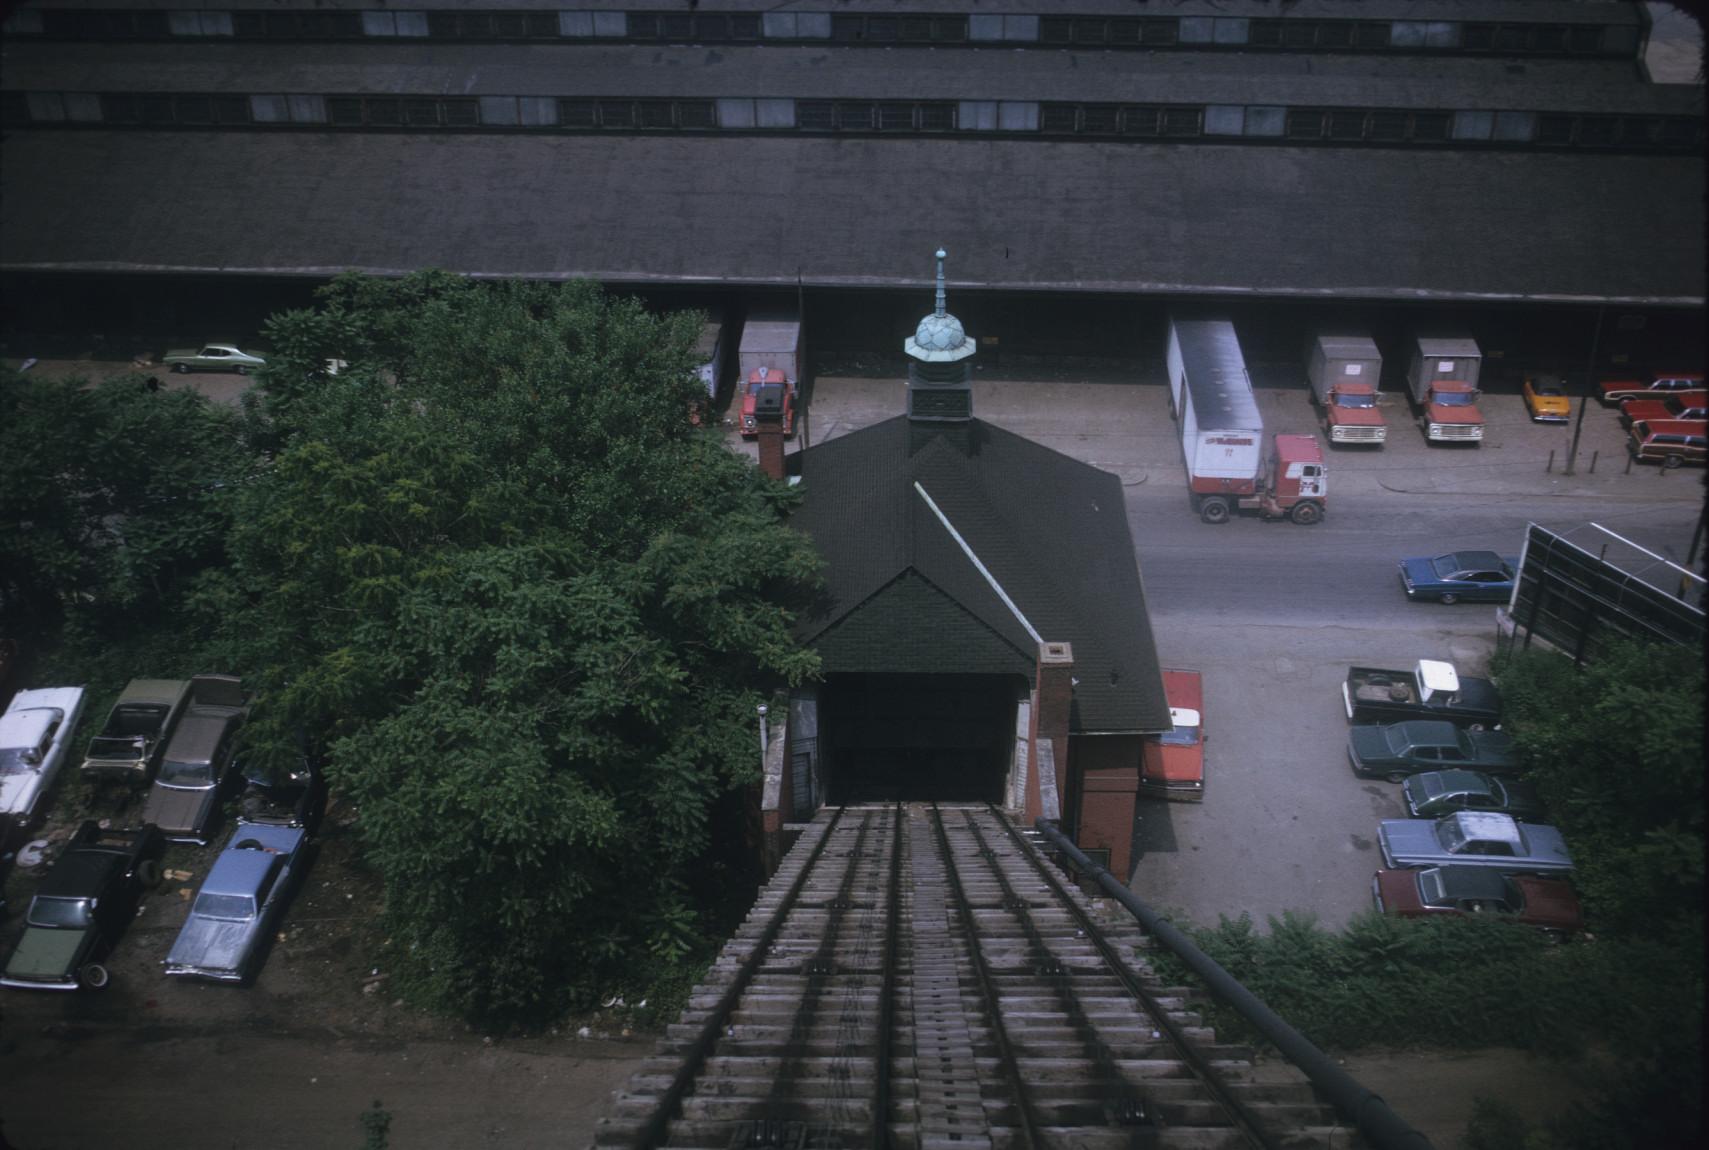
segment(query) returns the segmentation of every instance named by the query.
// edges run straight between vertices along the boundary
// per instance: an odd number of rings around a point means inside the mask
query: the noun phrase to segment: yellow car
[[[1568,422],[1570,415],[1571,401],[1566,394],[1564,384],[1560,376],[1552,374],[1529,375],[1524,379],[1522,391],[1525,402],[1533,422]]]

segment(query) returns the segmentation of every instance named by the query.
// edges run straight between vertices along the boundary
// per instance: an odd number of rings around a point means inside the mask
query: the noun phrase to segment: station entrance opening
[[[827,801],[833,804],[881,801],[1001,802],[1014,753],[1017,700],[1024,697],[1028,685],[1021,675],[849,674],[830,674],[821,689],[819,708],[820,754]]]

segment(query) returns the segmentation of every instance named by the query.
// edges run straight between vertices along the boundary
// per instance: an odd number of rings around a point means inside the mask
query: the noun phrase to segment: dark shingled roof
[[[1426,299],[1701,302],[1704,294],[1704,174],[1700,158],[1234,145],[963,139],[730,138],[24,130],[7,133],[0,175],[0,265],[12,270],[153,271],[326,275],[349,267],[383,274],[433,266],[477,275],[597,279],[608,282],[894,287],[906,254],[944,246],[957,253],[957,280],[966,288]]]
[[[804,623],[802,637],[818,646],[828,673],[848,671],[1032,673],[1038,645],[917,490],[922,488],[1042,640],[1073,644],[1076,683],[1071,728],[1077,732],[1166,730],[1169,716],[1119,478],[977,419],[965,425],[919,425],[899,416],[796,454],[806,498],[791,524],[810,536],[827,562],[828,600],[822,612]]]

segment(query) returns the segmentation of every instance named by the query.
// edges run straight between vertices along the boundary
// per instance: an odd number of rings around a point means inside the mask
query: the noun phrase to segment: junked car
[[[1487,915],[1507,918],[1518,924],[1535,927],[1559,937],[1582,930],[1583,920],[1579,900],[1566,880],[1506,874],[1484,868],[1454,865],[1411,870],[1378,870],[1372,881],[1373,901],[1378,912],[1417,919],[1442,915]]]
[[[1496,870],[1503,873],[1560,875],[1573,869],[1572,859],[1560,832],[1552,827],[1520,822],[1503,813],[1459,811],[1433,820],[1384,820],[1379,824],[1378,840],[1385,866],[1394,869],[1459,864]]]
[[[1415,774],[1406,779],[1402,788],[1403,801],[1411,818],[1433,818],[1459,810],[1484,810],[1505,813],[1522,822],[1534,820],[1544,815],[1544,807],[1537,790],[1530,784],[1509,778],[1497,778],[1482,771],[1452,769]]]
[[[143,809],[142,820],[157,824],[170,840],[208,845],[219,813],[219,801],[231,777],[235,736],[248,711],[239,678],[222,675],[201,675],[191,679],[191,699],[169,743]]]
[[[24,932],[0,975],[0,985],[26,989],[100,989],[110,981],[103,961],[134,917],[142,891],[159,883],[162,876],[160,861],[165,849],[165,838],[151,824],[133,830],[104,830],[91,820],[80,825],[42,882],[26,913]]]
[[[40,812],[40,805],[67,755],[70,737],[82,714],[86,690],[81,686],[19,690],[0,719],[0,819],[11,817],[24,827],[32,823]]]
[[[160,361],[174,372],[209,371],[232,372],[242,375],[265,366],[266,361],[263,356],[243,351],[233,343],[206,343],[202,347],[168,350]]]
[[[265,943],[285,905],[301,869],[308,832],[300,827],[239,823],[230,842],[216,860],[195,899],[188,916],[163,964],[166,975],[245,983],[253,978],[259,967]]]
[[[137,679],[129,683],[116,701],[100,731],[91,739],[82,762],[81,774],[86,778],[148,782],[170,735],[189,697],[189,681],[180,680]]]
[[[244,759],[234,769],[245,785],[237,801],[239,822],[303,828],[313,834],[324,811],[327,789],[316,757],[305,751],[283,767],[272,769],[252,760]]]
[[[1391,782],[1403,782],[1409,775],[1452,767],[1483,771],[1490,774],[1518,775],[1522,768],[1511,737],[1506,732],[1463,730],[1444,720],[1414,720],[1380,726],[1356,726],[1349,730],[1349,756],[1354,772],[1363,777],[1381,777]]]

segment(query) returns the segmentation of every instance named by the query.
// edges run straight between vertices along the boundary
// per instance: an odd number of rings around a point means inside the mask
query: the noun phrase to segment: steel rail
[[[957,868],[938,805],[934,800],[929,808],[945,871],[955,896],[957,916],[962,926],[964,944],[972,957],[980,988],[998,1050],[998,1058],[1014,1095],[1020,1120],[1019,1145],[1026,1150],[1042,1150],[1044,1145],[1039,1134],[1041,1123],[1022,1077],[1007,1030],[990,965],[979,944],[977,926]]]
[[[894,825],[888,886],[889,894],[885,951],[881,976],[878,1027],[876,1038],[870,1150],[888,1150],[891,1144],[889,1114],[890,1100],[890,1074],[894,1042],[895,980],[901,931],[901,865],[905,827],[905,808],[899,801],[893,808]]]
[[[1104,932],[1067,891],[1051,866],[1017,828],[993,806],[992,811],[1044,881],[1069,910],[1114,975],[1144,1008],[1177,1049],[1189,1069],[1247,1141],[1266,1150],[1278,1150],[1283,1144],[1231,1092],[1222,1078],[1202,1056],[1177,1023],[1125,963]]]
[[[1089,858],[1053,823],[1041,820],[1034,827],[1054,849],[1061,852],[1136,918],[1147,933],[1184,962],[1213,995],[1231,1007],[1291,1061],[1341,1114],[1352,1121],[1375,1150],[1432,1150],[1430,1141],[1392,1110],[1380,1095],[1364,1087],[1188,939],[1186,935],[1140,900],[1109,871]]]
[[[1140,1113],[1145,1114],[1146,1091],[1127,1079],[1120,1069],[1117,1058],[1086,1013],[1071,983],[1069,969],[1058,960],[1033,920],[1030,903],[1018,894],[999,862],[971,810],[962,810],[966,827],[977,843],[1003,896],[1003,907],[1014,916],[1026,937],[1029,952],[1040,964],[1040,974],[1045,977],[1072,1029],[1078,1032],[1106,1092],[1114,1094],[1119,1087],[1140,1103]],[[1062,965],[1061,977],[1052,977],[1045,964]],[[1070,902],[1059,888],[1053,887],[1059,902]],[[1007,824],[993,808],[989,811],[1002,826]],[[1031,860],[1032,856],[1023,850],[1022,857]]]
[[[700,1072],[746,988],[763,962],[844,813],[845,808],[839,807],[833,815],[820,839],[775,910],[748,957],[743,960],[729,985],[704,1023],[668,1087],[659,1097],[657,1103],[633,1142],[634,1150],[654,1150],[662,1144],[669,1125],[678,1113],[683,1098]]]

